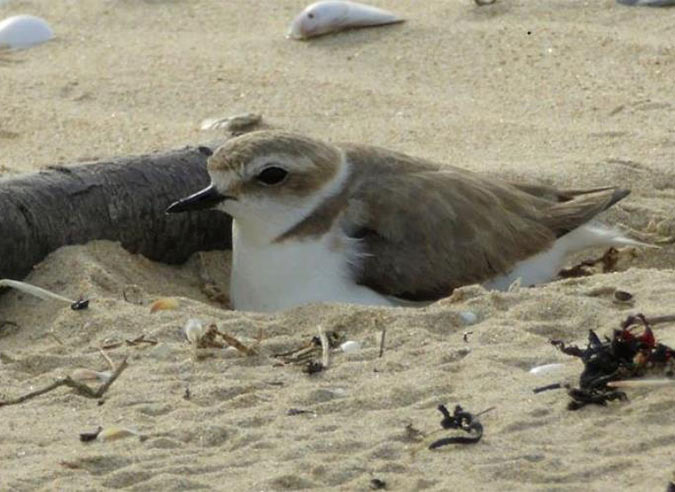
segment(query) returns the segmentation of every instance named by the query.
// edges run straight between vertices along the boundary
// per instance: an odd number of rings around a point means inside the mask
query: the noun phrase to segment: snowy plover
[[[455,287],[482,282],[486,287],[504,289],[519,277],[523,286],[552,280],[569,254],[593,246],[639,244],[613,229],[589,223],[595,216],[626,196],[630,191],[611,187],[563,191],[543,186],[513,183],[371,146],[347,144],[335,145],[281,131],[258,131],[234,138],[216,150],[208,161],[211,186],[172,204],[166,211],[172,213],[212,207],[233,216],[233,258],[231,294],[235,310],[275,311],[306,303],[328,301],[364,304],[397,305],[436,300],[450,294]]]

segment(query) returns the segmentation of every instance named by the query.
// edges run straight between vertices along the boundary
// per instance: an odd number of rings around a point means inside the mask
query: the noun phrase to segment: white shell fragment
[[[104,442],[117,440],[122,439],[128,437],[134,436],[138,437],[141,441],[145,440],[145,436],[141,435],[137,430],[121,427],[114,426],[102,430],[97,436],[97,440]]]
[[[359,351],[361,347],[360,343],[356,341],[346,341],[340,345],[341,350],[345,353],[354,353]]]
[[[27,48],[47,41],[53,38],[53,32],[51,28],[45,20],[31,15],[18,15],[7,18],[0,22],[0,48],[17,49]]]
[[[245,113],[243,114],[221,118],[208,118],[202,121],[200,125],[200,130],[211,130],[222,129],[233,132],[245,130],[253,126],[260,124],[262,120],[262,115],[254,113]]]
[[[529,372],[531,374],[538,375],[549,374],[556,371],[560,370],[564,367],[564,363],[550,363],[531,368]]]
[[[73,371],[70,376],[73,380],[84,383],[89,382],[107,383],[111,379],[112,375],[112,371],[95,371],[90,369],[82,368],[78,368]]]
[[[384,25],[403,22],[405,20],[390,12],[376,7],[349,1],[319,1],[308,6],[294,19],[287,34],[288,38],[301,40],[350,28]]]
[[[183,329],[185,336],[190,343],[196,344],[202,337],[204,335],[205,329],[200,319],[190,318],[186,323]]]

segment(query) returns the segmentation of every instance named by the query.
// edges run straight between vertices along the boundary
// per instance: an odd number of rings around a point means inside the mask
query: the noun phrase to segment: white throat
[[[277,311],[303,304],[318,302],[340,302],[362,304],[392,305],[391,301],[369,289],[355,284],[351,276],[350,263],[358,257],[356,240],[346,238],[336,222],[324,235],[300,238],[289,238],[278,243],[274,240],[310,215],[325,200],[341,191],[349,174],[349,165],[343,157],[336,175],[321,190],[305,200],[301,206],[293,208],[282,207],[263,217],[234,218],[233,223],[233,261],[231,279],[231,296],[234,309],[252,311]]]

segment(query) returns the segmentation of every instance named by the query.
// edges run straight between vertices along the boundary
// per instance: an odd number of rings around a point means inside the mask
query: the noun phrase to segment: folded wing
[[[508,272],[517,262],[546,249],[559,237],[587,222],[600,212],[627,195],[628,191],[611,188],[563,191],[536,185],[512,184],[456,168],[434,166],[421,160],[419,167],[397,165],[396,160],[409,158],[391,152],[390,173],[378,173],[378,178],[365,176],[356,179],[347,209],[340,220],[343,229],[348,236],[359,239],[362,250],[354,272],[357,282],[384,294],[414,301],[434,300],[448,295],[458,286],[485,281]]]

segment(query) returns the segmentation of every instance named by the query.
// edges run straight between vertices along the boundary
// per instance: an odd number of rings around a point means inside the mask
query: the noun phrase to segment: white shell
[[[359,3],[347,1],[319,1],[308,6],[294,19],[287,34],[288,39],[305,39],[349,28],[382,25],[403,22],[403,19],[388,11]]]
[[[187,339],[191,343],[196,343],[200,340],[204,333],[204,328],[201,320],[194,318],[190,318],[186,323],[183,329],[183,331]]]
[[[463,322],[467,325],[471,325],[476,323],[478,319],[477,315],[474,312],[470,311],[463,311],[459,313],[459,315]]]
[[[345,353],[354,353],[360,350],[361,347],[359,342],[355,341],[346,341],[340,345],[341,350]]]
[[[0,22],[0,47],[12,49],[18,49],[25,48],[48,41],[53,38],[53,31],[45,20],[31,15],[17,15],[6,19]]]

